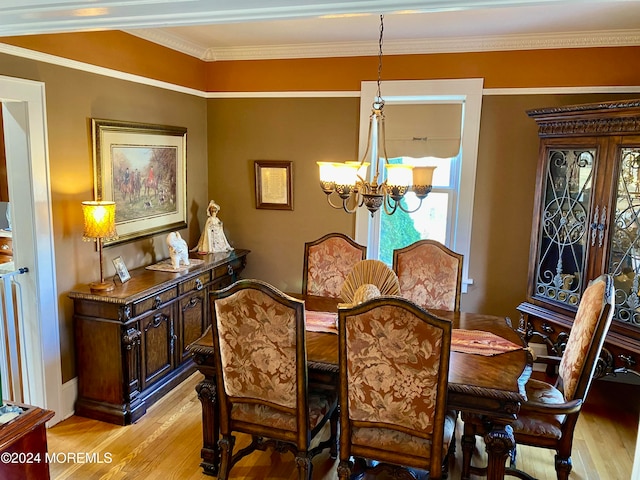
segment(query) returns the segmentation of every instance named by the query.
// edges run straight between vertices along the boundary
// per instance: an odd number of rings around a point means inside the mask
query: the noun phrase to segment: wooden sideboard
[[[2,462],[0,462],[0,477],[4,480],[16,480],[31,479],[46,480],[50,479],[49,466],[46,456],[47,452],[46,422],[54,416],[54,412],[36,407],[18,404],[10,404],[21,408],[23,412],[15,418],[4,424],[0,424],[0,455],[2,455]]]
[[[210,323],[207,296],[209,291],[222,288],[236,281],[246,264],[247,250],[237,250],[227,253],[191,256],[196,259],[204,260],[204,264],[194,265],[186,272],[176,273],[138,268],[131,271],[131,279],[122,285],[118,280],[113,291],[99,294],[92,293],[87,285],[68,294],[74,303],[74,321],[78,383],[78,398],[75,405],[75,414],[116,424],[126,425],[137,421],[153,403],[195,371],[195,366],[186,347],[201,337]]]

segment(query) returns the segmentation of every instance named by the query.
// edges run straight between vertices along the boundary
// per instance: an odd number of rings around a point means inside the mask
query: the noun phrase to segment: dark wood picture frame
[[[254,161],[255,177],[255,185],[256,207],[258,209],[293,210],[293,182],[292,161],[260,160]]]

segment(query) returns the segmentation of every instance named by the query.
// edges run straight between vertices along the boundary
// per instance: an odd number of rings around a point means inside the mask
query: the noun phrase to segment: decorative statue
[[[188,256],[188,248],[185,240],[183,240],[179,232],[172,232],[167,235],[166,240],[173,269],[178,269],[181,264],[186,266],[191,265]]]
[[[208,216],[198,244],[193,250],[199,253],[218,253],[232,251],[233,249],[228,242],[225,236],[223,228],[223,222],[216,216],[220,210],[220,206],[216,204],[214,200],[210,200],[207,210]]]

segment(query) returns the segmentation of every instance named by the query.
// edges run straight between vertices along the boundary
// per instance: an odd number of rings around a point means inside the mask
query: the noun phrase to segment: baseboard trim
[[[78,386],[77,377],[74,378],[62,384],[62,406],[61,419],[63,420],[68,418],[75,414],[75,403],[77,398],[78,392]]]

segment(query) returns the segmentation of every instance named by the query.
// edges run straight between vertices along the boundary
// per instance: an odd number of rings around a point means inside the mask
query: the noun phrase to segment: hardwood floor
[[[150,409],[136,424],[123,427],[74,416],[49,429],[47,433],[49,450],[61,462],[50,465],[51,479],[104,480],[187,480],[212,478],[203,474],[199,466],[201,442],[201,408],[194,389],[201,377],[197,372]],[[572,480],[628,480],[631,476],[640,410],[640,387],[596,380],[579,420],[574,437]],[[293,455],[268,452],[254,453],[235,466],[231,473],[231,479],[297,479]],[[554,480],[553,452],[521,446],[518,449],[518,467],[542,480]],[[314,459],[314,479],[336,480],[337,461],[331,461],[326,453]],[[458,444],[456,462],[448,477],[453,480],[460,479],[461,452]],[[248,441],[248,436],[239,436],[236,444],[243,447]],[[479,453],[473,462],[481,465],[483,454]],[[478,440],[479,451],[484,449]]]

